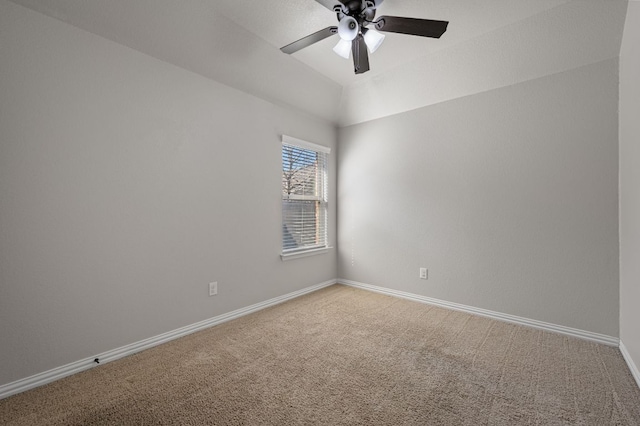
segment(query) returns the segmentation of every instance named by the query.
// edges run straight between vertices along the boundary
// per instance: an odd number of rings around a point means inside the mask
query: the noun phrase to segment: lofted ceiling
[[[563,71],[618,56],[624,23],[627,2],[623,0],[385,0],[377,14],[402,16],[451,21],[441,40],[389,33],[380,49],[370,56],[371,72],[354,75],[352,63],[336,55],[332,50],[337,41],[337,35],[291,55],[282,54],[279,48],[314,32],[337,23],[335,14],[313,0],[278,0],[260,1],[208,0],[9,0],[16,3],[165,61],[278,104],[292,107],[343,126],[361,122]]]
[[[477,1],[425,0],[385,0],[379,10],[378,15],[402,16],[428,19],[447,20],[451,22],[448,30],[440,40],[388,33],[381,49],[370,56],[371,68],[368,77],[389,71],[396,67],[410,62],[418,57],[422,57],[509,24],[523,19],[571,0],[499,0]],[[249,29],[274,46],[281,47],[320,29],[337,24],[336,15],[313,0],[291,0],[248,2],[241,2],[230,0],[217,0],[217,7],[227,16],[245,28]],[[356,82],[360,77],[354,74],[351,62],[336,55],[332,49],[339,39],[335,36],[294,54],[297,59],[343,86]]]

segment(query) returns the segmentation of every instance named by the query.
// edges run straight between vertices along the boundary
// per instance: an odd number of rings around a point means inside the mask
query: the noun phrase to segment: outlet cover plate
[[[209,283],[209,296],[212,296],[217,295],[218,287],[218,283],[216,282],[213,282]]]
[[[420,279],[424,279],[427,280],[428,278],[428,269],[426,268],[420,268],[419,274],[420,278]]]

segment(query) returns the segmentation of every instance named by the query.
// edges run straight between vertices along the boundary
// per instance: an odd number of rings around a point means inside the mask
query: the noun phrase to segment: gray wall
[[[336,131],[332,125],[281,108],[16,5],[0,0],[0,253],[0,385],[334,278],[337,267],[335,252],[288,262],[281,262],[280,133],[335,147]],[[335,230],[335,155],[331,156],[331,229]],[[208,298],[208,281],[219,281],[219,296]],[[335,231],[329,240],[335,244]]]
[[[624,38],[621,51],[620,68],[620,273],[621,277],[620,290],[620,330],[621,340],[630,354],[637,368],[640,368],[640,273],[640,122],[639,118],[640,108],[640,17],[640,2],[633,1],[629,2]]]
[[[618,337],[619,272],[618,259],[618,59],[610,59],[562,73],[341,129],[338,173],[339,277],[351,280]],[[419,280],[418,271],[420,266],[429,267],[429,280]]]
[[[640,199],[637,194],[638,124],[638,43],[639,3],[631,1],[620,69],[621,283],[618,287],[618,61],[614,59],[347,128],[341,130],[339,261],[334,253],[286,262],[280,262],[280,133],[335,147],[336,132],[332,125],[274,105],[16,5],[0,0],[0,343],[0,385],[327,280],[337,276],[483,308],[616,336],[620,301],[620,337],[640,365],[640,319],[637,312],[640,241]],[[336,242],[336,149],[330,161],[330,242]],[[207,282],[219,281],[219,296],[207,297]],[[429,281],[418,280],[421,265],[430,269]]]

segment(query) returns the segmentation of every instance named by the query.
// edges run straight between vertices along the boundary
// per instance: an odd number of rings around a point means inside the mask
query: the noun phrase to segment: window
[[[297,254],[327,248],[327,160],[330,149],[325,147],[286,136],[282,137],[282,250],[283,256]]]

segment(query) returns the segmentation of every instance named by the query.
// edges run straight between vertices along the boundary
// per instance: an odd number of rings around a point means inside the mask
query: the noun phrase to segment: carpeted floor
[[[337,285],[172,342],[0,401],[0,425],[71,425],[152,425],[156,424],[197,425],[542,425],[572,424],[589,425],[640,425],[640,392],[618,349],[555,334]]]

